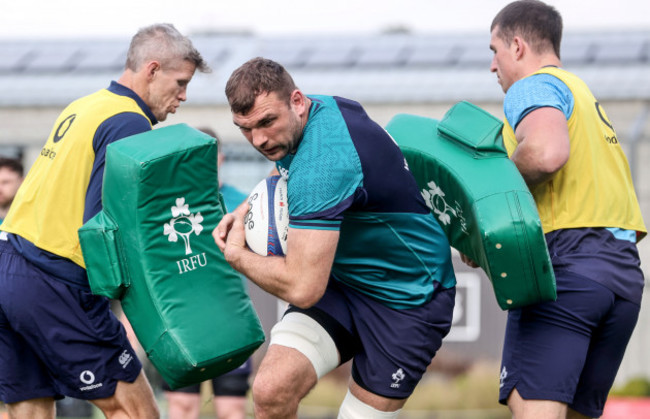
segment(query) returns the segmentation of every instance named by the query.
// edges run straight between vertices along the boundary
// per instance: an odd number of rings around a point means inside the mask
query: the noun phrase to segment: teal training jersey
[[[391,307],[400,309],[419,306],[429,301],[437,287],[450,288],[456,283],[451,261],[450,246],[446,237],[424,201],[414,179],[398,146],[384,129],[370,119],[359,103],[342,98],[326,96],[309,96],[312,101],[308,121],[296,153],[276,162],[279,172],[288,178],[288,197],[291,228],[335,229],[341,232],[332,272],[333,278]]]

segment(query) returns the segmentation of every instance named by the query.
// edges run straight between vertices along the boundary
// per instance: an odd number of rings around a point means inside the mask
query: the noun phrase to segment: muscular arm
[[[514,132],[518,143],[517,147],[511,157],[529,187],[535,186],[552,178],[554,174],[564,166],[568,160],[570,153],[570,145],[567,121],[562,111],[551,107],[543,107],[532,111],[521,120]]]
[[[223,252],[227,261],[236,269],[266,291],[292,304],[302,308],[310,307],[318,301],[325,292],[334,258],[339,237],[339,231],[307,229],[290,229],[288,233],[286,257],[269,256],[265,257],[255,254],[246,247],[243,221],[243,217],[228,214],[230,221],[222,221],[214,232],[215,240]]]

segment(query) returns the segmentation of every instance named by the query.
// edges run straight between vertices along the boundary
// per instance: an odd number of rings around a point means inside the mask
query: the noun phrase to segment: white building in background
[[[304,92],[348,97],[362,103],[372,118],[384,126],[397,113],[410,113],[439,119],[457,101],[468,100],[501,118],[502,91],[489,67],[492,54],[488,47],[490,33],[459,35],[413,35],[401,33],[372,36],[282,37],[258,37],[245,35],[201,34],[191,37],[213,69],[212,74],[197,74],[188,89],[188,101],[162,125],[186,123],[192,126],[209,126],[218,132],[231,163],[219,174],[224,180],[248,191],[271,169],[271,164],[256,154],[233,125],[224,94],[225,84],[233,69],[256,55],[270,58],[284,64]],[[0,154],[20,155],[28,168],[38,154],[60,110],[71,101],[106,86],[121,73],[129,41],[125,39],[37,40],[0,41]],[[650,226],[650,143],[650,32],[566,33],[562,48],[562,60],[565,67],[585,80],[606,110],[628,155],[646,222]],[[454,329],[443,349],[469,361],[479,358],[499,359],[505,315],[497,306],[488,279],[479,271],[472,271],[458,262],[460,300]],[[618,378],[619,383],[636,376],[650,377],[650,304],[646,301]],[[258,306],[266,330],[275,322],[277,306],[254,288],[251,295],[261,302]],[[642,267],[650,278],[650,238],[640,243]]]

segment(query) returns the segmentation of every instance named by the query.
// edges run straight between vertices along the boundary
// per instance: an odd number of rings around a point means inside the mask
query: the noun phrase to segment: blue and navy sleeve
[[[357,190],[363,183],[363,173],[358,155],[351,140],[344,120],[332,109],[318,116],[306,129],[299,153],[292,161],[288,185],[288,191],[290,218],[290,226],[294,228],[325,229],[338,229],[343,219],[343,212],[352,205]]]
[[[106,148],[110,143],[126,137],[151,130],[151,123],[147,118],[140,114],[132,112],[125,112],[114,116],[103,122],[98,128],[93,139],[93,148],[95,152],[95,158],[86,195],[85,207],[83,221],[84,223],[98,213],[102,208],[101,194],[102,190]]]

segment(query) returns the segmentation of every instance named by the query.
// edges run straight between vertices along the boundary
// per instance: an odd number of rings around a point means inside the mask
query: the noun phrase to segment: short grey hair
[[[160,61],[161,65],[166,66],[175,66],[179,60],[189,61],[194,64],[198,71],[206,73],[212,71],[199,52],[193,45],[190,39],[179,32],[172,24],[166,23],[159,23],[142,28],[134,35],[131,41],[126,60],[125,69],[136,71],[147,62],[153,60]]]

